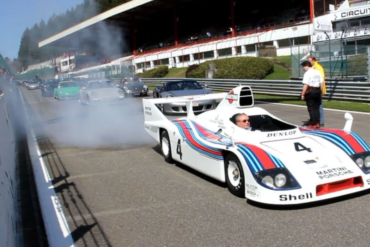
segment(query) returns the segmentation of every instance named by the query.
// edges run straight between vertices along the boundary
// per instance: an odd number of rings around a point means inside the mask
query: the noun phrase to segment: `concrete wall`
[[[19,246],[19,236],[17,233],[18,212],[17,195],[18,197],[17,189],[18,187],[16,159],[15,134],[12,128],[10,114],[12,113],[8,111],[8,105],[7,90],[5,93],[0,99],[0,246],[7,247]]]

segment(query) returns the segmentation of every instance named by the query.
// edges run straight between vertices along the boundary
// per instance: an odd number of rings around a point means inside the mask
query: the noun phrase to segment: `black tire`
[[[235,154],[231,153],[229,154],[228,154],[224,162],[225,162],[225,171],[226,181],[229,191],[236,196],[244,198],[245,196],[245,181],[243,169],[240,162],[238,158]]]
[[[169,163],[173,163],[174,161],[172,157],[172,153],[169,136],[167,131],[165,130],[164,130],[161,132],[160,141],[162,155],[164,156],[165,161]]]

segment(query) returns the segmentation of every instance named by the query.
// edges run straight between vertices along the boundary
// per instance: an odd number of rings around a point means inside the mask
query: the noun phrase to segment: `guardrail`
[[[250,85],[254,93],[259,94],[286,96],[299,96],[302,90],[302,80],[255,80],[247,79],[249,80],[241,79],[200,79],[193,79],[202,84],[206,84],[211,90],[226,92],[239,85]],[[339,79],[327,79],[326,84],[327,92],[322,99],[333,100],[351,101],[362,102],[370,102],[370,82],[350,81],[343,81]],[[150,86],[159,86],[168,81],[191,79],[193,78],[140,78]]]

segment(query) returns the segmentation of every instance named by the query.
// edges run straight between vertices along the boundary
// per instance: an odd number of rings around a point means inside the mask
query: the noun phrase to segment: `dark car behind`
[[[50,97],[54,95],[54,87],[55,89],[58,85],[59,81],[55,79],[50,79],[43,81],[43,82],[40,87],[41,91],[41,95],[45,97]]]
[[[132,77],[134,78],[126,78],[122,79],[121,83],[116,86],[120,88],[123,90],[123,91],[125,95],[129,95],[133,96],[138,95],[143,96],[147,96],[149,90],[147,85],[138,78],[136,77]]]

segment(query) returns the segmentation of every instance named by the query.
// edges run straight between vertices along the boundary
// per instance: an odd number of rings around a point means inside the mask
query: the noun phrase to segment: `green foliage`
[[[291,67],[291,55],[287,55],[289,56],[279,56],[273,58],[277,60],[278,60],[290,67]]]
[[[162,78],[167,75],[168,71],[168,66],[157,66],[159,67],[149,70],[146,71],[141,74],[141,77],[152,78]]]
[[[190,65],[187,69],[185,73],[185,77],[189,77],[188,74],[192,71],[198,68],[200,66],[197,64],[193,64],[195,65]]]
[[[274,67],[274,72],[266,76],[264,79],[269,80],[274,80],[272,79],[279,80],[289,80],[291,75],[291,72],[289,70],[285,69],[284,68],[280,66],[275,64]]]
[[[175,77],[179,77],[184,78],[185,76],[185,74],[187,70],[187,68],[170,68],[168,74],[164,77],[168,77],[170,78]]]
[[[274,63],[270,60],[265,58],[253,57],[234,57],[236,58],[231,58],[215,60],[205,62],[201,64],[196,68],[188,73],[187,72],[187,77],[192,78],[205,78],[206,72],[210,67],[210,64],[215,64],[217,69],[213,77],[213,78],[218,79],[263,79],[267,75],[273,72],[274,68]]]

